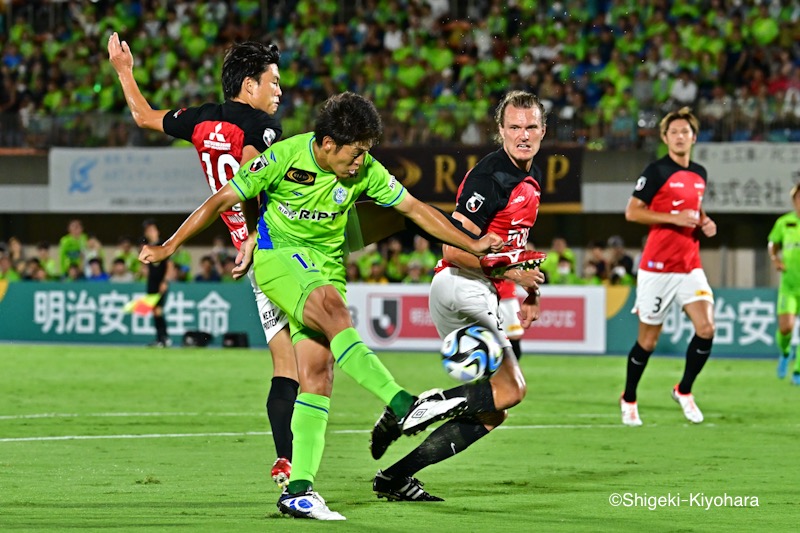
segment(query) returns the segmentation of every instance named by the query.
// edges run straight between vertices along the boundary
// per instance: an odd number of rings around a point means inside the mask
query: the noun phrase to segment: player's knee
[[[699,325],[696,329],[696,335],[702,338],[707,339],[713,339],[715,332],[715,327],[714,323],[707,322]]]
[[[507,410],[502,410],[488,413],[483,413],[477,416],[481,423],[485,426],[488,431],[491,431],[502,424],[506,420],[508,416]]]

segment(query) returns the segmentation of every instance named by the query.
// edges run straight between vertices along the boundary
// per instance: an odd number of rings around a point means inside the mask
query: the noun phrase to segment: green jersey
[[[785,266],[785,271],[781,273],[781,289],[793,290],[795,291],[800,290],[800,219],[796,212],[790,212],[778,218],[768,237],[768,241],[780,245],[782,260]]]
[[[339,179],[332,173],[321,169],[314,158],[312,147],[315,137],[313,131],[277,142],[246,166],[242,166],[230,183],[242,200],[253,198],[262,194],[262,215],[259,221],[257,242],[260,249],[306,246],[316,249],[334,260],[342,260],[348,210],[364,192],[378,204],[389,207],[398,205],[406,196],[406,189],[383,165],[367,153],[357,175],[351,178]]]

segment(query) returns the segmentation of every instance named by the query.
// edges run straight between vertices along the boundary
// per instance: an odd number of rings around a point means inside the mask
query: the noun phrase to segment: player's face
[[[351,178],[356,176],[361,165],[363,164],[365,155],[372,146],[366,143],[346,145],[337,148],[335,142],[329,137],[325,137],[319,155],[318,162],[321,167],[333,173],[340,179],[344,179]]]
[[[544,125],[541,110],[536,106],[529,108],[521,108],[510,106],[505,109],[504,123],[499,127],[499,134],[503,141],[503,148],[519,168],[528,171],[533,158],[539,150],[546,129]]]
[[[270,64],[265,72],[260,77],[257,84],[253,84],[252,88],[251,105],[271,115],[275,114],[279,106],[282,91],[280,85],[280,76],[278,66],[274,64]]]
[[[684,156],[690,153],[692,146],[696,141],[696,137],[688,121],[684,119],[677,119],[670,123],[664,135],[662,135],[662,139],[667,145],[669,152],[678,156]]]

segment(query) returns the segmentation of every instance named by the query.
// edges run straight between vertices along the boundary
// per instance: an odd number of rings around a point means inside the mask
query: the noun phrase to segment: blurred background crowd
[[[219,77],[224,50],[233,42],[248,39],[275,41],[281,49],[282,104],[279,113],[286,136],[311,129],[315,107],[331,94],[349,89],[373,99],[386,121],[384,144],[486,144],[493,132],[491,114],[498,99],[507,89],[528,89],[539,95],[548,110],[548,142],[577,143],[592,149],[650,149],[658,144],[657,121],[667,109],[690,104],[701,120],[700,141],[800,141],[800,0],[703,0],[698,2],[617,0],[571,0],[547,2],[532,0],[208,0],[134,0],[67,2],[0,0],[0,146],[42,148],[52,146],[123,146],[164,144],[164,138],[138,130],[130,121],[121,90],[108,63],[105,47],[109,33],[117,30],[134,51],[137,79],[148,99],[163,108],[183,107],[221,99]]]
[[[143,239],[121,236],[116,243],[104,244],[93,233],[87,233],[81,219],[72,219],[58,243],[24,243],[14,236],[0,243],[0,279],[10,282],[29,281],[65,281],[140,282],[147,279],[147,266],[137,261]],[[553,240],[542,268],[548,283],[568,285],[594,284],[633,285],[639,258],[629,254],[621,237],[612,235],[606,242],[590,242],[584,250],[572,251],[564,237],[557,236]],[[348,258],[347,275],[349,282],[384,283],[429,283],[441,254],[441,248],[416,235],[402,233],[372,245]],[[169,281],[190,282],[232,282],[236,253],[227,236],[216,236],[210,249],[199,247],[179,249],[173,256],[175,278]]]

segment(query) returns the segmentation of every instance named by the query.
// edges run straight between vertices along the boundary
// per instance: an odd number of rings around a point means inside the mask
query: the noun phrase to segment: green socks
[[[320,465],[325,443],[325,433],[327,425],[330,405],[330,398],[319,395],[307,393],[300,393],[295,402],[291,425],[293,436],[293,454],[292,469],[288,492],[294,494],[305,492],[311,488]]]
[[[778,329],[776,332],[776,339],[778,347],[782,356],[784,357],[788,357],[790,353],[791,333],[786,335],[782,334]]]
[[[412,396],[396,383],[393,377],[376,355],[363,341],[360,336],[354,328],[349,328],[342,331],[331,340],[330,347],[334,357],[341,369],[359,384],[391,407],[394,412],[402,416],[406,413],[412,402],[406,400],[406,396],[410,400]],[[395,407],[400,408],[399,414]]]

